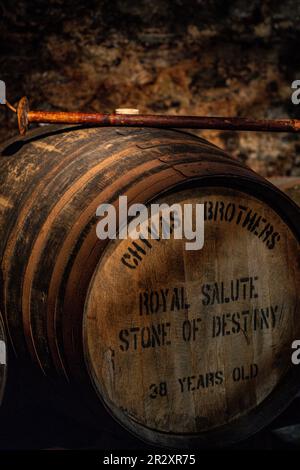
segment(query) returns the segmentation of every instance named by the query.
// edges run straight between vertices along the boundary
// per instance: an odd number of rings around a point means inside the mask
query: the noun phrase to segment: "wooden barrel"
[[[46,374],[63,374],[70,380],[93,389],[99,408],[104,404],[117,420],[139,437],[155,444],[185,447],[233,442],[252,434],[268,423],[287,406],[299,389],[300,367],[293,366],[291,359],[291,343],[300,336],[299,305],[299,210],[293,202],[271,184],[210,143],[185,132],[155,129],[69,128],[46,127],[5,144],[0,151],[0,211],[1,309],[6,318],[14,348],[21,358],[28,352]],[[186,239],[133,239],[99,240],[96,231],[99,220],[95,212],[101,203],[112,203],[118,212],[119,196],[127,196],[127,203],[160,203],[177,204],[183,209],[185,204],[204,204],[204,248],[193,251],[186,249]]]
[[[7,346],[5,330],[2,316],[0,311],[0,405],[1,405],[4,395],[5,388],[7,375]]]

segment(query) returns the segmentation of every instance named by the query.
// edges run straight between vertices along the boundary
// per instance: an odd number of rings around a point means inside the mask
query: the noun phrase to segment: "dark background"
[[[7,98],[15,104],[23,94],[30,98],[32,108],[52,110],[112,111],[118,107],[136,107],[142,112],[239,116],[259,118],[300,117],[300,108],[291,103],[291,82],[300,78],[300,2],[288,0],[281,2],[277,0],[98,0],[83,2],[75,0],[23,1],[3,0],[0,5],[0,78],[7,82]],[[300,175],[299,137],[292,135],[205,131],[206,137],[248,163],[254,169],[264,175]],[[0,110],[0,142],[17,133],[13,113]]]
[[[119,107],[137,107],[141,112],[158,113],[239,116],[259,118],[300,117],[300,108],[291,103],[291,82],[300,78],[300,1],[252,0],[111,0],[80,2],[75,0],[23,1],[0,2],[0,78],[7,83],[7,99],[15,105],[22,95],[29,96],[31,107],[49,110],[71,110],[110,112]],[[54,447],[77,448],[95,447],[100,448],[144,448],[143,444],[128,434],[106,416],[98,429],[80,424],[76,416],[56,409],[53,399],[44,401],[50,386],[35,375],[35,390],[32,396],[29,384],[23,400],[25,382],[21,379],[16,396],[10,398],[8,406],[0,411],[1,428],[0,448],[50,448]],[[244,133],[209,131],[197,132],[244,161],[264,176],[283,175],[300,176],[300,137],[290,134]],[[266,430],[234,448],[269,448],[294,447],[299,441],[299,428],[294,439],[292,427],[285,437],[276,435],[274,429],[300,421],[299,399]],[[11,112],[0,109],[0,143],[17,133],[16,118]]]

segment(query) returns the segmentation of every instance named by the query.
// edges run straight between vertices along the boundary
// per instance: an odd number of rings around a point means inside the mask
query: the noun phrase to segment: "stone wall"
[[[258,1],[234,0],[124,0],[80,2],[76,0],[4,1],[0,4],[0,78],[7,82],[7,98],[15,104],[22,95],[29,96],[32,108],[55,110],[111,111],[118,107],[137,107],[142,112],[159,113],[240,116],[260,118],[300,117],[300,108],[291,103],[291,82],[300,77],[300,51],[299,44],[300,22],[300,2],[288,0],[281,2],[273,0]],[[264,175],[300,175],[300,141],[297,135],[199,131],[203,135],[235,156],[247,162],[250,166]],[[16,133],[15,115],[0,109],[0,142]]]

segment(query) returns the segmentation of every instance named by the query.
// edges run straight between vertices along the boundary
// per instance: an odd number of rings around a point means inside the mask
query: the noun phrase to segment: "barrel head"
[[[247,419],[249,428],[253,417],[281,384],[292,367],[290,350],[292,341],[300,337],[299,306],[298,292],[300,288],[299,247],[296,237],[279,215],[263,201],[237,190],[219,187],[207,187],[176,192],[158,201],[183,205],[200,203],[205,205],[205,241],[202,250],[190,251],[185,249],[185,240],[149,240],[149,245],[129,239],[113,241],[101,260],[91,283],[85,309],[84,330],[86,362],[97,392],[106,405],[123,424],[153,443],[184,446],[191,436],[200,440],[210,434],[237,429],[237,422]]]

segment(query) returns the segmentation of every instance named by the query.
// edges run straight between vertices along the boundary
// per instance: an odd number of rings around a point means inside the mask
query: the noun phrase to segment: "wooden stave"
[[[299,207],[300,205],[300,178],[298,177],[272,177],[274,178],[270,178],[270,181],[283,192],[289,196]]]

